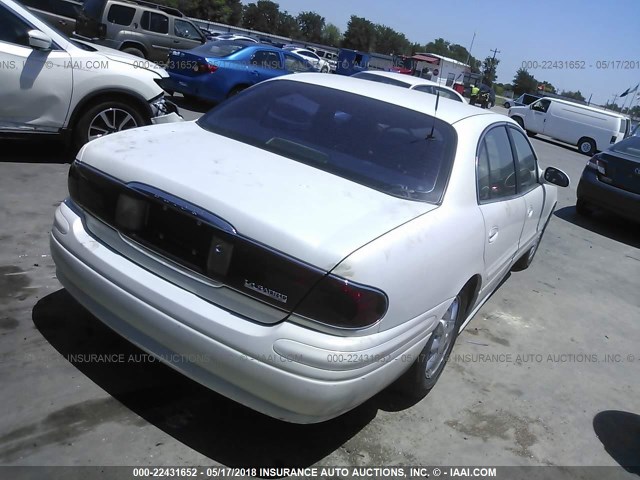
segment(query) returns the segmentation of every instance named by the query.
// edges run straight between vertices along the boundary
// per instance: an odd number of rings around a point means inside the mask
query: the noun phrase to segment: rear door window
[[[123,5],[113,4],[109,9],[107,20],[110,23],[126,26],[130,25],[136,12],[135,8],[128,7]]]
[[[478,196],[480,200],[493,200],[500,199],[512,196],[516,194],[516,175],[513,156],[508,135],[504,126],[493,128],[486,133],[480,143],[478,151]],[[481,164],[486,161],[488,163],[489,179],[488,184],[484,178],[484,173],[481,169]]]
[[[514,148],[517,168],[516,172],[518,189],[518,193],[525,193],[535,188],[538,184],[537,164],[535,154],[525,135],[515,128],[509,128],[509,133],[512,139]]]
[[[168,27],[169,21],[167,16],[161,14],[145,11],[141,18],[141,26],[144,30],[151,31],[157,33],[164,34],[168,34]]]

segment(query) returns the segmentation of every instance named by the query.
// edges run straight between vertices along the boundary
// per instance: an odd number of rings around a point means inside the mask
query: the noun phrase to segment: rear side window
[[[123,5],[113,4],[110,8],[108,13],[107,20],[110,23],[126,26],[130,25],[132,21],[135,14],[135,8],[128,7]]]
[[[163,34],[168,34],[168,26],[169,22],[168,17],[164,15],[146,11],[142,14],[141,21],[141,27],[145,30]]]
[[[282,69],[282,65],[280,57],[278,53],[271,51],[264,51],[260,50],[255,52],[251,59],[251,64],[257,67],[268,69]]]
[[[508,135],[504,126],[500,126],[489,130],[484,136],[480,143],[478,150],[478,196],[480,200],[493,200],[512,196],[516,194],[516,176],[513,157]],[[488,171],[488,178],[485,176]]]
[[[280,80],[259,84],[223,103],[203,116],[197,123],[203,128],[314,167],[393,196],[437,204],[441,200],[451,169],[456,150],[457,138],[454,128],[446,122],[428,115],[375,99],[326,87],[294,81]]]
[[[305,72],[309,70],[308,66],[304,62],[297,58],[291,55],[285,53],[285,69],[290,72]]]
[[[440,96],[456,101],[461,102],[462,100],[454,93],[448,90],[441,88],[437,88],[438,92],[439,92]]]
[[[536,158],[533,150],[523,133],[514,128],[509,128],[509,132],[512,139],[516,157],[516,164],[517,168],[516,173],[517,179],[518,193],[525,193],[535,188],[538,184],[538,176]]]

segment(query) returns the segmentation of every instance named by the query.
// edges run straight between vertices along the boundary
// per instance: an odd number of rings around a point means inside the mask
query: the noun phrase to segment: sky
[[[517,70],[526,62],[538,62],[537,69],[529,68],[529,72],[538,80],[551,82],[558,90],[580,90],[587,100],[592,95],[592,103],[603,104],[640,83],[640,0],[583,0],[538,0],[534,2],[491,0],[476,2],[465,0],[451,1],[405,0],[273,0],[295,17],[300,11],[314,11],[324,17],[327,23],[333,23],[344,33],[351,15],[364,17],[373,22],[386,25],[406,35],[409,40],[423,45],[440,37],[469,49],[475,32],[471,55],[482,60],[492,54],[491,49],[498,48],[497,83],[511,83]],[[560,69],[558,64],[574,60],[585,69]],[[631,95],[617,101],[619,105]],[[551,68],[542,69],[543,64]]]

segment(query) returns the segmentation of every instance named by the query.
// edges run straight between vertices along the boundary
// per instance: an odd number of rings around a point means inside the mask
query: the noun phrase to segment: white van
[[[538,134],[543,134],[557,140],[577,146],[580,152],[588,155],[592,155],[627,137],[630,130],[630,123],[629,119],[617,113],[558,99],[545,97],[527,106],[510,107],[508,115],[512,118],[531,136]]]

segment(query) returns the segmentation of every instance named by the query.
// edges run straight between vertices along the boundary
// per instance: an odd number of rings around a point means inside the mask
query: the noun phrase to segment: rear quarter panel
[[[457,153],[448,186],[442,203],[439,207],[400,226],[357,250],[340,263],[334,271],[337,275],[382,289],[389,296],[389,309],[377,328],[382,331],[399,325],[425,312],[454,297],[473,276],[479,274],[484,280],[484,222],[476,201],[475,156],[478,136],[486,126],[486,121],[472,118],[462,121],[463,127],[456,125],[458,136]],[[504,115],[498,119],[504,122]]]

